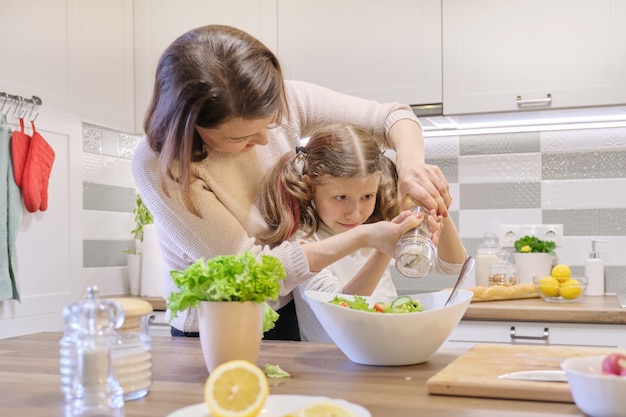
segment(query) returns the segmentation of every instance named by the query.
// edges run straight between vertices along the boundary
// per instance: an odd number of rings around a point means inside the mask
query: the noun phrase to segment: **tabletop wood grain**
[[[603,296],[584,296],[579,301],[571,303],[552,303],[544,301],[540,298],[513,300],[479,302],[471,303],[465,313],[463,319],[482,320],[509,321],[556,322],[571,323],[598,324],[626,324],[626,308],[621,308],[613,294]]]
[[[584,416],[574,404],[428,395],[425,382],[464,352],[464,348],[442,348],[426,363],[411,366],[389,367],[364,366],[353,363],[334,345],[299,342],[264,341],[257,365],[262,366],[266,363],[278,365],[293,376],[287,380],[271,380],[271,394],[319,395],[342,399],[365,406],[374,417],[464,416],[499,417]],[[63,401],[60,389],[58,343],[61,333],[41,333],[0,340],[0,408],[2,416],[39,417],[63,417]],[[154,381],[148,395],[142,399],[125,402],[125,417],[166,416],[173,411],[202,401],[203,386],[208,374],[201,355],[198,338],[153,337],[153,363]]]

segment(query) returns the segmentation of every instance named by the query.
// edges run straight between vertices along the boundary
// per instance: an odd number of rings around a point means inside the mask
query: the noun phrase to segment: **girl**
[[[274,244],[289,239],[319,243],[332,236],[357,229],[362,225],[395,218],[399,213],[397,198],[397,176],[394,163],[382,153],[382,145],[372,134],[355,126],[343,125],[332,125],[319,130],[312,135],[305,146],[285,155],[271,173],[264,193],[261,198],[261,209],[271,231],[259,237],[267,243]],[[349,294],[385,296],[391,297],[397,295],[388,267],[392,256],[375,249],[365,248],[356,251],[330,265],[305,284],[299,285],[294,294],[301,338],[310,341],[331,341],[306,303],[304,295],[305,289]],[[429,217],[433,243],[438,246],[434,269],[441,273],[452,274],[458,273],[467,255],[453,222],[448,218],[443,219],[432,210]]]

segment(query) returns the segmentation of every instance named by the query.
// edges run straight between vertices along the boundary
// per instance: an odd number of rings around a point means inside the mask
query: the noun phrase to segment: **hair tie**
[[[299,172],[301,176],[304,172],[304,167],[306,160],[307,155],[304,151],[304,146],[297,146],[295,149],[296,153],[294,162],[298,172]]]

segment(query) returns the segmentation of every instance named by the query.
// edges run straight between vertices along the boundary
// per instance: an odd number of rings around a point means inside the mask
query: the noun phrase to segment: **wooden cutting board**
[[[560,362],[568,357],[605,355],[619,351],[617,349],[605,348],[521,345],[494,345],[478,344],[467,351],[426,382],[426,387],[429,394],[510,399],[560,402],[573,402],[568,383],[562,382],[552,382],[509,380],[498,379],[499,375],[510,372],[546,369],[560,369]]]

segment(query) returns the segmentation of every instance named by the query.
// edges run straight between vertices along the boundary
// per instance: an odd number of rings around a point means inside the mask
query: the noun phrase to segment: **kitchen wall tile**
[[[536,208],[540,207],[541,190],[539,182],[525,182],[523,183],[506,183],[484,184],[460,184],[460,206],[461,210],[484,209],[502,209],[525,208]]]
[[[426,159],[426,164],[436,165],[440,168],[444,176],[449,183],[455,183],[459,181],[458,168],[458,158],[446,158],[444,159]]]
[[[83,268],[83,276],[86,286],[97,286],[99,296],[116,296],[125,294],[129,294],[130,290],[127,269],[126,267],[109,267],[105,268]]]
[[[101,210],[125,212],[132,212],[134,208],[135,196],[135,188],[121,187],[92,183],[83,183],[83,209],[88,210]]]
[[[482,155],[466,156],[459,158],[459,182],[465,184],[478,183],[476,184],[492,183],[515,182],[536,182],[541,181],[541,153],[524,153],[522,154]]]
[[[558,179],[562,180],[567,179],[600,178],[621,178],[626,177],[626,151],[598,151],[596,152],[546,152],[542,154],[543,160],[542,179],[547,180]]]
[[[626,129],[622,128],[605,128],[601,129],[585,129],[577,130],[547,131],[541,133],[541,151],[550,152],[562,151],[566,152],[577,151],[617,150],[626,150]]]
[[[119,157],[127,160],[131,160],[135,150],[142,136],[123,133],[120,133],[118,138],[119,140]]]
[[[123,212],[96,210],[83,210],[82,223],[83,238],[87,240],[126,240],[131,241],[133,238],[130,232],[135,228],[134,215],[128,212]]]
[[[540,152],[540,132],[509,132],[504,133],[473,135],[467,135],[462,138],[460,142],[460,156],[473,155],[498,154]]]
[[[451,158],[458,159],[459,155],[459,136],[447,136],[445,137],[440,137],[431,140],[425,141],[425,154],[427,159],[434,159]]]
[[[107,240],[83,240],[83,267],[87,268],[94,267],[125,266],[127,262],[124,250],[133,249],[129,241]]]
[[[626,178],[606,178],[602,179],[560,180],[548,180],[542,181],[541,188],[541,201],[543,209],[550,209],[567,208],[574,209],[626,207],[626,192],[621,192],[621,190],[626,190]]]
[[[605,266],[605,292],[607,293],[626,294],[626,266]]]
[[[460,235],[464,238],[482,238],[485,233],[489,232],[498,234],[499,229],[499,225],[514,224],[542,224],[542,213],[540,209],[510,209],[498,210],[492,209],[470,210],[459,210],[459,229]]]
[[[82,146],[83,152],[89,153],[102,154],[102,128],[100,127],[84,123],[82,133],[83,136],[82,141]]]
[[[448,207],[449,211],[456,211],[458,215],[459,205],[459,184],[457,183],[449,183],[449,190],[452,200],[452,202],[449,208]],[[458,222],[454,222],[457,226],[458,228]]]
[[[543,223],[562,223],[564,234],[572,236],[595,236],[599,235],[612,236],[621,236],[626,234],[626,208],[620,209],[589,209],[585,210],[581,209],[547,210],[543,210]]]
[[[83,182],[96,183],[115,186],[135,187],[134,181],[131,168],[131,161],[114,157],[87,153],[83,153],[82,168],[83,166]]]

